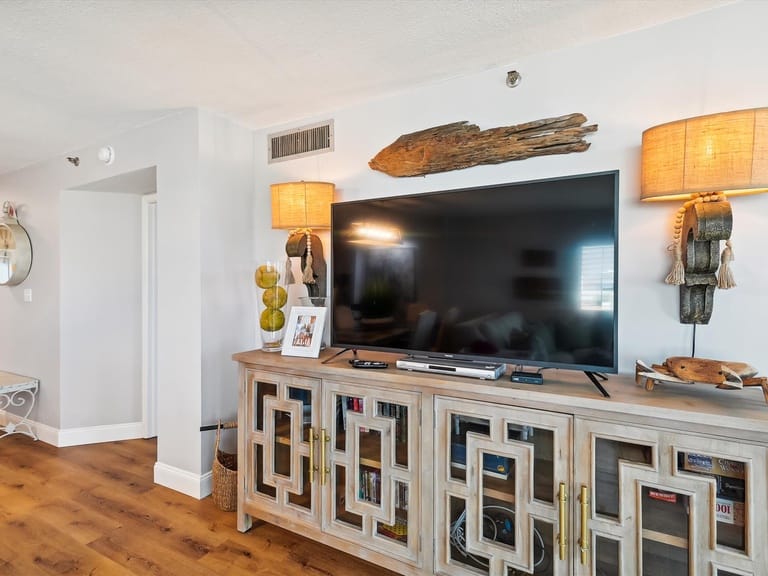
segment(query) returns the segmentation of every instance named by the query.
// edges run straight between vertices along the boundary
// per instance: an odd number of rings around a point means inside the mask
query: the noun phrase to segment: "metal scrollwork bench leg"
[[[35,381],[0,388],[0,411],[5,411],[10,407],[16,407],[27,406],[27,410],[19,420],[15,421],[7,421],[5,426],[0,427],[0,438],[13,434],[21,434],[26,435],[36,440],[38,439],[29,417],[35,405],[36,397],[38,389],[38,383]]]

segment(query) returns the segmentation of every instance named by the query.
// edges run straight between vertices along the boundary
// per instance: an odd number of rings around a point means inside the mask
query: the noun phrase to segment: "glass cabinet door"
[[[578,536],[582,549],[579,560],[579,574],[594,576],[630,576],[705,575],[722,576],[767,574],[765,548],[767,541],[765,517],[768,506],[765,486],[766,448],[710,438],[582,420],[577,420],[576,443],[582,447],[581,460],[576,465],[583,533]]]
[[[415,563],[419,556],[420,515],[419,484],[421,469],[419,450],[420,420],[420,394],[362,388],[325,381],[324,395],[325,429],[321,431],[321,441],[326,443],[323,476],[330,489],[325,507],[324,529],[337,536],[355,541],[366,540],[366,545]]]
[[[436,403],[435,441],[436,457],[436,526],[437,568],[447,575],[486,574],[493,576],[511,576],[521,574],[564,575],[569,573],[568,532],[568,503],[571,421],[569,416],[453,399],[437,398]]]
[[[246,409],[247,437],[245,449],[246,457],[246,497],[249,501],[259,503],[265,506],[279,506],[281,510],[297,520],[314,524],[319,524],[320,493],[314,480],[317,466],[315,445],[318,439],[319,422],[320,384],[318,380],[248,370],[246,374],[247,380],[245,405]]]

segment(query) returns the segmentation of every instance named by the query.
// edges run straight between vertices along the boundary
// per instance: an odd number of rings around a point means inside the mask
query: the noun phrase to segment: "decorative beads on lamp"
[[[301,256],[302,281],[306,286],[310,297],[326,296],[326,267],[320,239],[312,233],[313,229],[330,228],[330,206],[334,199],[335,187],[333,183],[300,181],[294,182],[271,184],[272,229],[290,229],[290,233],[286,248],[288,256]]]
[[[705,202],[725,202],[725,195],[717,192],[709,193],[692,193],[691,199],[687,200],[677,212],[674,226],[673,243],[669,246],[674,255],[674,260],[673,269],[665,279],[666,284],[681,285],[685,284],[685,268],[682,261],[682,233],[684,218],[689,209],[695,204]],[[724,259],[723,257],[720,272],[718,276],[718,287],[724,289],[735,287],[732,274],[729,269],[727,272],[723,268],[728,266],[732,258]],[[729,247],[730,247],[730,240],[726,240]]]
[[[733,256],[730,238],[733,224],[730,204],[726,197],[768,192],[768,107],[708,115],[676,121],[650,128],[643,133],[642,152],[641,201],[686,200],[676,216],[672,243],[669,248],[674,254],[673,270],[664,281],[680,286],[681,323],[707,324],[711,316],[714,287],[729,288],[736,286],[729,266]],[[720,240],[726,240],[725,248],[720,256]]]

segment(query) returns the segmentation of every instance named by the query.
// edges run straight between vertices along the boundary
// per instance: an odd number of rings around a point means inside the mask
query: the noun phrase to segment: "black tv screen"
[[[618,170],[569,177],[337,203],[332,206],[332,317],[332,346],[343,348],[377,350],[424,356],[606,372],[617,372],[617,268]]]

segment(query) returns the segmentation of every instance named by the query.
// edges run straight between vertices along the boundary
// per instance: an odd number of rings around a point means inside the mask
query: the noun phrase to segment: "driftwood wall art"
[[[559,117],[543,119],[511,126],[499,127],[481,131],[477,125],[469,124],[465,121],[448,124],[400,136],[397,140],[380,151],[368,164],[371,168],[395,177],[418,176],[466,168],[483,164],[493,164],[545,155],[584,152],[591,145],[583,139],[586,134],[597,131],[597,125],[582,126],[587,119],[583,114],[575,113]]]

